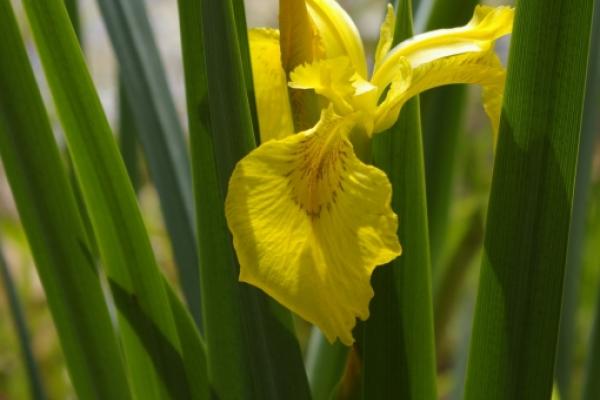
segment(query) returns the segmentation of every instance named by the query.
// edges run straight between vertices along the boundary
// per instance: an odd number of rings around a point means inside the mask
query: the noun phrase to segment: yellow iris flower
[[[255,90],[262,144],[238,163],[231,177],[226,202],[226,216],[240,264],[240,280],[258,287],[302,317],[318,326],[331,342],[338,338],[346,345],[353,344],[352,330],[358,318],[367,319],[373,291],[369,281],[375,267],[390,262],[402,253],[397,234],[397,218],[390,205],[392,188],[384,172],[363,162],[368,156],[370,137],[394,124],[404,103],[418,93],[442,85],[461,83],[480,84],[483,88],[483,104],[496,133],[506,72],[493,51],[494,40],[511,32],[513,17],[512,8],[478,6],[471,21],[464,27],[438,30],[416,36],[392,48],[395,23],[394,9],[389,5],[374,57],[373,71],[369,74],[363,46],[354,23],[335,0],[281,0],[280,29],[252,29],[249,34]],[[298,133],[293,129],[310,121],[310,104],[315,105],[320,115],[316,124]]]

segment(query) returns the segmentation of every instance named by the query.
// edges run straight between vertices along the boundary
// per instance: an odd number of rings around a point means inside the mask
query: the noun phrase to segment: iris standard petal
[[[380,64],[388,53],[392,45],[395,31],[395,26],[396,20],[394,8],[391,4],[388,4],[385,18],[380,28],[380,34],[378,43],[375,51],[374,64],[374,70],[377,70]]]
[[[283,69],[288,73],[292,71],[297,66],[307,62],[311,62],[324,56],[324,49],[317,30],[309,15],[305,0],[280,0],[279,16],[280,42]]]
[[[318,32],[325,50],[326,58],[333,58],[343,56],[348,57],[351,61],[356,72],[364,78],[367,78],[367,65],[363,45],[357,28],[351,18],[335,0],[306,0],[306,4],[310,15],[318,30]]]
[[[250,29],[249,34],[249,39],[255,95],[259,123],[261,142],[286,137],[294,132],[292,113],[290,105],[286,75],[282,67],[279,39],[279,32],[274,29]]]
[[[369,316],[368,304],[373,295],[369,280],[375,267],[388,262],[400,255],[401,249],[397,237],[397,218],[390,207],[391,185],[383,172],[358,160],[349,141],[345,137],[354,122],[338,116],[330,108],[323,112],[320,122],[311,130],[263,144],[238,163],[231,178],[226,203],[226,216],[240,264],[240,279],[260,288],[303,318],[317,325],[331,342],[337,338],[347,345],[353,343],[352,330],[358,317],[364,320]]]
[[[399,58],[403,57],[407,59],[414,68],[441,58],[472,52],[486,52],[491,48],[495,40],[511,32],[514,14],[514,10],[509,7],[499,7],[477,6],[472,19],[467,25],[458,28],[437,30],[418,35],[401,43],[392,49],[374,72],[372,82],[379,87],[385,87],[393,80],[395,66]]]

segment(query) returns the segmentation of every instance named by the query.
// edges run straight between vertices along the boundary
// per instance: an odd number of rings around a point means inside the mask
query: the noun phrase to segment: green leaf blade
[[[590,28],[592,1],[547,1],[534,0],[518,2],[509,60],[508,75],[491,191],[482,267],[473,329],[465,399],[502,399],[520,397],[531,399],[545,399],[550,398],[559,320],[564,269],[566,255],[584,91]]]
[[[86,399],[131,398],[120,351],[103,294],[73,193],[68,181],[34,77],[9,2],[2,0],[0,4],[0,50],[3,55],[0,59],[0,152],[37,267],[58,332],[74,387],[79,396]]]
[[[9,309],[13,319],[27,374],[31,398],[34,400],[45,400],[47,397],[41,377],[39,368],[34,356],[31,339],[27,325],[23,307],[19,299],[16,287],[1,249],[1,241],[0,244],[0,281],[2,281],[8,302]]]
[[[198,232],[201,258],[201,277],[209,378],[216,395],[225,398],[309,398],[310,394],[300,352],[289,313],[257,289],[238,282],[239,270],[224,217],[224,201],[229,177],[237,161],[255,147],[253,124],[248,97],[249,71],[245,70],[236,26],[245,26],[241,3],[188,0],[179,0],[180,12],[192,150],[193,172],[198,218]]]
[[[158,268],[135,196],[115,140],[110,129],[61,0],[53,0],[41,2],[26,0],[24,4],[63,126],[78,178],[98,243],[99,250],[119,313],[120,330],[128,369],[136,397],[145,399],[186,398],[191,397],[189,380],[197,374],[189,369],[183,358],[178,332],[164,280]]]
[[[563,306],[561,315],[555,377],[562,398],[569,398],[572,394],[572,386],[574,359],[573,359],[576,340],[576,325],[577,311],[580,300],[581,277],[584,261],[583,256],[586,238],[586,224],[589,214],[591,197],[590,192],[592,169],[595,148],[594,144],[598,137],[599,127],[597,116],[598,102],[600,95],[600,3],[596,1],[594,8],[593,25],[592,29],[588,72],[581,139],[579,146],[579,154],[575,184],[572,219],[569,234],[569,239],[565,277]],[[596,396],[600,395],[598,390]]]
[[[464,128],[465,112],[465,105],[467,98],[466,88],[462,86],[449,86],[438,88],[420,95],[421,104],[422,128],[425,153],[427,204],[432,268],[435,274],[441,261],[441,257],[445,248],[454,179],[456,167],[456,157],[461,134]],[[425,31],[462,26],[468,22],[479,0],[463,0],[450,2],[446,0],[436,0],[432,5],[425,29]]]
[[[97,0],[99,6],[120,65],[124,94],[143,148],[152,179],[158,191],[162,212],[174,252],[180,283],[187,302],[195,319],[200,322],[200,305],[198,260],[195,243],[193,199],[189,161],[182,128],[167,83],[166,77],[144,5],[143,0]]]
[[[370,308],[370,317],[364,325],[363,352],[363,398],[379,398],[436,399],[436,376],[430,260],[425,189],[425,176],[418,99],[413,99],[404,106],[398,121],[390,131],[376,136],[374,142],[374,164],[385,171],[393,187],[392,206],[399,217],[399,238],[404,250],[402,255],[391,263],[376,269],[372,281],[375,292]],[[412,35],[412,9],[409,1],[398,1],[397,8],[395,43]]]

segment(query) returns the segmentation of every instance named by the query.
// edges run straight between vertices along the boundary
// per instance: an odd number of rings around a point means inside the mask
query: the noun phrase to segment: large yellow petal
[[[400,90],[393,90],[394,83],[386,98],[379,106],[376,113],[375,132],[379,132],[389,128],[396,120],[403,104],[412,97],[422,92],[435,87],[452,84],[477,84],[483,87],[484,108],[491,121],[495,137],[498,129],[506,72],[495,53],[491,49],[484,53],[472,53],[444,58],[423,65],[412,70],[412,75],[408,77],[400,75],[402,86]]]
[[[399,255],[401,250],[397,237],[397,217],[390,208],[391,186],[384,172],[358,161],[349,142],[345,137],[353,125],[353,121],[337,116],[330,107],[322,115],[320,122],[311,130],[263,144],[238,163],[231,178],[226,203],[226,216],[240,264],[240,279],[260,288],[303,318],[317,325],[331,342],[338,338],[346,345],[353,343],[352,330],[358,317],[364,320],[369,316],[368,304],[373,295],[369,280],[375,267],[390,261]]]
[[[250,29],[249,34],[249,39],[256,104],[258,113],[261,142],[286,137],[294,132],[292,113],[290,105],[286,75],[282,67],[279,40],[279,31],[272,29]]]
[[[381,88],[386,87],[394,78],[395,66],[400,58],[406,58],[414,69],[422,65],[438,59],[456,55],[474,52],[486,52],[491,48],[495,40],[511,32],[514,14],[514,10],[509,7],[499,7],[477,6],[472,19],[467,25],[458,28],[437,30],[418,35],[401,43],[392,49],[374,72],[372,80],[373,84]]]
[[[306,0],[306,4],[310,15],[318,30],[327,58],[333,58],[343,56],[348,57],[351,61],[356,72],[364,78],[367,78],[367,65],[363,45],[357,28],[351,18],[335,0]]]

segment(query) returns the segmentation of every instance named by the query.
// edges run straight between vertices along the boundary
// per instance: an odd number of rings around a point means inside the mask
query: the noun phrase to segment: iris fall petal
[[[401,251],[397,236],[397,218],[391,209],[391,186],[385,174],[377,168],[364,164],[356,157],[346,136],[353,122],[338,116],[330,108],[323,112],[321,120],[313,129],[263,144],[238,163],[231,178],[226,203],[227,219],[241,267],[240,279],[260,288],[305,319],[319,326],[331,342],[337,338],[349,346],[353,341],[351,332],[357,317],[365,320],[369,316],[368,304],[373,295],[369,279],[374,268],[397,257]]]

